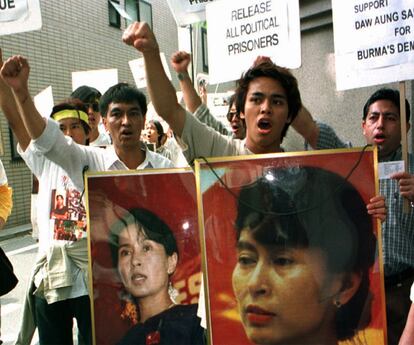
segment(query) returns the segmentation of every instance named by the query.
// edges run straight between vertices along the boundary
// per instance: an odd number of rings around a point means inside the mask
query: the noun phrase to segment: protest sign
[[[281,66],[289,68],[297,68],[301,65],[300,43],[299,4],[297,0],[290,1],[284,0],[243,0],[235,2],[218,1],[207,5],[206,10],[206,15],[208,27],[208,54],[210,83],[212,84],[230,81],[238,79],[243,71],[247,70],[251,66],[258,55],[271,57],[274,62]]]
[[[184,26],[205,20],[205,5],[212,2],[216,0],[167,0],[169,6],[178,26]],[[230,4],[230,0],[221,0],[226,1]]]
[[[17,33],[37,30],[41,29],[42,25],[41,13],[39,0],[0,0],[0,35],[5,35]]]
[[[49,86],[43,90],[36,95],[34,97],[34,103],[36,108],[41,115],[41,116],[45,118],[49,118],[53,108],[54,104],[52,86]]]
[[[414,27],[413,23],[414,17],[414,0],[401,1],[393,0],[374,0],[361,2],[360,0],[345,1],[339,0],[332,0],[334,31],[334,38],[336,61],[336,81],[338,90],[343,90],[392,82],[414,79]]]
[[[139,59],[135,59],[128,62],[137,88],[145,88],[147,85],[145,67],[144,59],[142,58],[137,58]],[[160,56],[164,69],[169,80],[171,80],[171,75],[166,58],[164,53],[160,53]]]
[[[84,85],[96,88],[98,90],[103,94],[109,88],[114,85],[118,83],[118,69],[103,69],[101,70],[92,70],[86,71],[72,72],[72,90]]]

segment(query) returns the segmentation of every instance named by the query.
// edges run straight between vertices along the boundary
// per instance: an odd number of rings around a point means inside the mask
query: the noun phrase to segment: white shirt
[[[100,132],[98,137],[93,141],[88,144],[91,146],[106,146],[111,144],[111,141],[109,135],[105,133]]]
[[[61,131],[57,122],[49,118],[44,131],[37,139],[32,141],[35,152],[42,154],[65,170],[77,189],[82,191],[84,188],[83,174],[84,170],[97,171],[124,170],[130,170],[118,157],[113,146],[105,148],[84,146],[76,143],[69,137],[65,137]],[[172,162],[159,154],[149,151],[143,144],[141,149],[145,151],[145,159],[140,165],[136,167],[137,170],[151,168],[174,168]]]

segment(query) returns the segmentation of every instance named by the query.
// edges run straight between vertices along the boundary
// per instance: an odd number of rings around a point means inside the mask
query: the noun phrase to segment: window
[[[120,6],[119,4],[119,0],[109,0],[108,3],[108,8],[109,22],[110,26],[114,26],[115,27],[120,28],[120,15],[116,8],[116,6]]]
[[[131,24],[133,22],[138,20],[138,7],[137,0],[125,0],[125,10],[130,17],[132,19],[126,19],[127,25]]]
[[[138,0],[139,6],[139,20],[147,22],[151,28],[152,29],[153,29],[152,14],[152,6],[149,2],[142,0]]]
[[[209,73],[208,72],[208,56],[207,37],[207,30],[205,27],[201,27],[201,34],[202,52],[202,64],[203,72]]]

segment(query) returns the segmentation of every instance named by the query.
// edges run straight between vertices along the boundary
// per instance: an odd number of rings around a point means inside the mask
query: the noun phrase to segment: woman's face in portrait
[[[56,196],[56,208],[62,208],[64,207],[64,203],[63,198],[61,195],[57,195],[59,196]]]
[[[335,296],[341,289],[341,279],[328,273],[325,258],[321,250],[301,248],[284,248],[273,245],[266,246],[256,241],[251,234],[251,230],[242,230],[237,246],[237,263],[234,269],[232,277],[233,288],[238,304],[239,311],[247,337],[255,344],[313,344],[316,339],[324,339],[327,328],[334,331],[335,327],[333,323],[336,308],[333,303]]]
[[[157,297],[167,293],[169,282],[169,275],[173,273],[176,267],[177,261],[177,253],[168,256],[163,245],[147,238],[142,228],[138,224],[129,225],[119,234],[118,265],[118,270],[123,284],[126,290],[133,296],[138,298]]]

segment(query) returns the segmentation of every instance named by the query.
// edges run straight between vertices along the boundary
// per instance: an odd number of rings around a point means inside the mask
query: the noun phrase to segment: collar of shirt
[[[105,170],[130,170],[125,164],[117,155],[116,153],[113,145],[110,145],[105,149],[106,153],[105,162]],[[148,167],[149,163],[148,159],[149,157],[149,152],[147,148],[141,142],[141,146],[140,149],[145,152],[145,160],[134,169],[141,169],[147,167]]]

